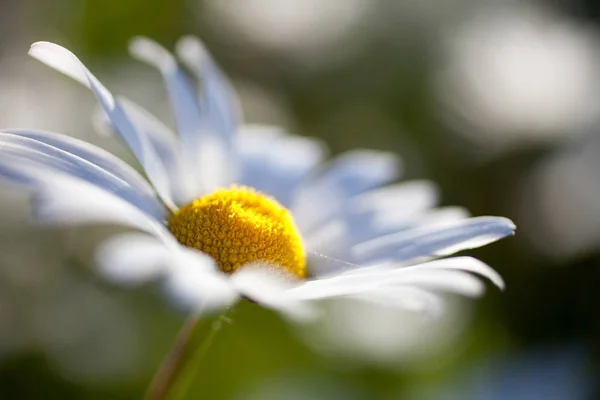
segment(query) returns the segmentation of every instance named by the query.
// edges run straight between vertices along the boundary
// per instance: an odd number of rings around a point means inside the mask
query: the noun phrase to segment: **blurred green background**
[[[436,350],[421,357],[398,355],[390,360],[348,358],[316,351],[274,314],[247,303],[237,308],[209,351],[188,398],[232,399],[598,399],[600,331],[600,160],[596,154],[600,140],[600,35],[600,8],[595,1],[357,0],[264,0],[202,1],[0,0],[0,126],[56,130],[102,146],[133,163],[131,155],[114,139],[95,134],[90,120],[95,102],[86,90],[26,56],[29,44],[39,40],[54,41],[74,51],[116,94],[126,94],[170,122],[169,107],[156,73],[127,56],[128,39],[143,34],[170,48],[181,34],[200,36],[238,90],[247,121],[280,124],[296,134],[321,137],[335,154],[358,146],[392,151],[404,158],[406,179],[431,179],[440,185],[443,205],[464,205],[475,215],[504,215],[516,221],[517,236],[472,252],[502,273],[508,285],[504,294],[494,289],[474,305],[460,304],[460,334],[439,332],[444,345],[419,344]],[[89,256],[96,231],[36,230],[24,226],[23,199],[3,187],[0,236],[0,399],[139,399],[186,315],[165,303],[155,288],[127,289],[107,285],[89,273]]]

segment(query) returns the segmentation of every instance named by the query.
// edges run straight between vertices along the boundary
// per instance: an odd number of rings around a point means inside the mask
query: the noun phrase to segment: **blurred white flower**
[[[523,177],[519,187],[519,195],[516,200],[526,237],[540,253],[553,258],[571,257],[588,253],[597,249],[600,242],[600,206],[598,200],[600,193],[600,180],[597,173],[600,153],[598,127],[582,140],[574,142],[557,152],[546,157],[538,163]]]
[[[118,158],[95,146],[58,134],[38,131],[8,130],[0,134],[1,153],[0,174],[33,190],[36,218],[51,225],[120,224],[136,231],[113,236],[98,248],[97,258],[102,274],[123,284],[139,284],[156,278],[178,303],[201,310],[224,309],[243,297],[301,323],[319,316],[319,301],[334,298],[360,300],[436,315],[443,306],[439,291],[477,297],[485,290],[482,281],[470,273],[480,274],[503,288],[502,277],[481,261],[468,257],[433,260],[463,250],[485,245],[515,232],[512,221],[499,217],[465,218],[464,210],[452,207],[434,210],[436,190],[430,182],[410,182],[382,187],[399,177],[399,161],[390,153],[366,150],[348,152],[323,165],[324,145],[313,139],[291,136],[274,127],[242,127],[239,136],[237,105],[230,86],[198,40],[184,37],[176,47],[179,57],[202,84],[198,92],[174,57],[159,45],[145,38],[136,38],[129,48],[135,57],[157,68],[165,79],[179,132],[178,136],[144,109],[127,99],[113,96],[70,51],[48,42],[34,43],[29,54],[91,88],[114,130],[136,156],[151,184]]]
[[[206,22],[218,30],[221,35],[235,35],[238,39],[247,40],[259,46],[295,57],[295,61],[306,63],[319,63],[330,61],[356,47],[356,43],[351,46],[338,46],[346,39],[349,32],[359,26],[364,20],[365,14],[369,8],[369,4],[361,0],[333,0],[325,2],[316,0],[283,0],[274,2],[262,0],[235,0],[226,2],[211,0],[202,5],[202,15],[206,17]],[[354,41],[361,39],[353,36]]]
[[[514,148],[559,139],[579,131],[598,114],[600,95],[600,43],[595,32],[583,24],[535,6],[522,5],[484,7],[477,17],[470,20],[449,37],[438,79],[437,93],[447,120],[458,133],[465,135],[491,156]]]

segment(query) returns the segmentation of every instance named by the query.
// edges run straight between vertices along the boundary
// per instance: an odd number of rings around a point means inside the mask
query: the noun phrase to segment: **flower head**
[[[319,299],[348,298],[437,311],[436,291],[451,292],[472,296],[479,295],[485,286],[472,273],[483,275],[502,288],[504,282],[494,270],[472,257],[432,260],[461,250],[480,246],[514,233],[512,221],[498,217],[467,218],[463,208],[434,209],[436,189],[429,181],[387,185],[399,176],[400,163],[392,153],[364,150],[351,151],[321,165],[326,150],[318,140],[290,135],[274,127],[240,126],[237,104],[230,85],[197,39],[182,38],[176,52],[193,77],[202,83],[198,91],[186,71],[164,48],[147,39],[134,39],[129,50],[137,58],[157,68],[163,76],[172,103],[178,135],[138,105],[125,98],[113,96],[71,52],[53,43],[41,42],[33,44],[29,54],[90,88],[100,103],[110,128],[123,140],[141,164],[150,184],[123,161],[92,145],[55,133],[6,129],[0,135],[0,176],[24,184],[35,191],[36,216],[41,222],[68,224],[109,223],[127,226],[136,230],[111,237],[98,248],[97,259],[103,273],[116,281],[132,284],[158,278],[173,298],[189,306],[211,309],[229,306],[242,296],[297,320],[314,316]]]

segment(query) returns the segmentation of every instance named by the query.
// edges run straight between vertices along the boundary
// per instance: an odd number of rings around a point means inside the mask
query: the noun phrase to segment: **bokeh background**
[[[249,400],[290,399],[600,399],[600,251],[600,5],[592,0],[519,1],[501,0],[170,0],[0,0],[0,127],[51,129],[95,143],[134,163],[133,158],[116,139],[96,134],[91,120],[95,102],[88,91],[25,55],[32,41],[51,40],[72,49],[116,94],[126,94],[170,122],[169,107],[157,73],[127,56],[128,38],[144,34],[170,48],[183,33],[200,36],[239,91],[246,121],[282,125],[294,133],[322,138],[335,154],[358,146],[392,151],[404,158],[406,179],[431,179],[440,186],[442,205],[464,205],[475,215],[505,215],[517,222],[518,236],[470,253],[493,265],[508,281],[504,294],[491,288],[484,299],[473,304],[452,298],[450,315],[426,335],[419,334],[409,320],[385,313],[352,331],[376,330],[366,345],[352,335],[329,342],[321,340],[323,332],[297,332],[269,312],[247,303],[238,308],[210,348],[188,398]],[[138,399],[186,316],[162,300],[154,288],[126,289],[105,284],[90,273],[89,258],[98,231],[34,229],[26,225],[26,198],[4,186],[0,193],[0,399]],[[335,312],[341,320],[349,310]],[[411,341],[407,332],[424,340]]]

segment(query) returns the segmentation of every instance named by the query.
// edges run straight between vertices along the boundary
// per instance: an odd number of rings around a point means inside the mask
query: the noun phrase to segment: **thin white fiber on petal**
[[[150,281],[165,273],[170,259],[170,250],[164,243],[151,236],[137,233],[128,233],[113,236],[106,240],[96,249],[95,256],[96,263],[102,276],[113,282],[128,285],[136,285]]]
[[[231,276],[232,283],[241,295],[246,297],[265,307],[270,308],[297,322],[308,322],[318,317],[318,313],[314,306],[297,298],[288,297],[288,290],[298,285],[298,282],[291,281],[289,277],[285,277],[270,269],[259,265],[243,267]]]
[[[371,263],[384,260],[405,261],[422,257],[447,255],[463,250],[479,247],[513,234],[516,226],[509,219],[500,217],[477,217],[444,224],[422,227],[384,236],[356,245],[352,250],[358,260],[364,263]]]
[[[191,249],[181,247],[177,250],[171,251],[170,271],[165,280],[164,287],[166,291],[177,303],[186,308],[191,308],[203,312],[211,312],[224,309],[234,304],[238,299],[238,294],[227,276],[217,269],[215,261],[207,255]]]
[[[111,94],[91,73],[75,55],[68,50],[55,44],[46,42],[37,42],[31,46],[29,54],[40,61],[75,79],[91,89],[116,130],[134,154],[143,167],[148,177],[165,204],[171,208],[175,208],[167,175],[163,164],[146,136],[141,132],[122,107]]]
[[[127,178],[136,178],[135,171],[128,169],[126,165],[118,163],[113,159],[104,155],[100,150],[90,145],[88,150],[62,138],[61,135],[27,131],[11,131],[9,132],[0,132],[0,154],[14,156],[18,169],[19,164],[18,160],[26,160],[31,163],[36,164],[41,168],[46,168],[65,173],[100,187],[120,197],[134,205],[158,220],[162,221],[166,213],[164,208],[156,198],[148,186],[139,185],[135,188],[130,184],[131,179],[126,180],[120,177],[125,174]],[[101,165],[107,165],[111,170],[104,169]],[[72,150],[82,156],[67,151]],[[49,143],[56,144],[57,148]],[[116,175],[112,171],[120,174]]]

